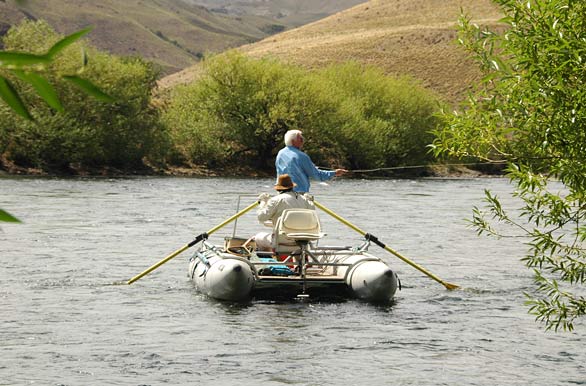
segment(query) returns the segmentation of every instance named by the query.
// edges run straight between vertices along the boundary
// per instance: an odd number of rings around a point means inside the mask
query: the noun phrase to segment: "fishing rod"
[[[469,166],[492,165],[500,165],[504,164],[509,161],[498,161],[478,163],[468,163],[446,164],[437,164],[433,165],[429,164],[425,165],[410,165],[406,166],[386,167],[377,168],[369,169],[360,169],[348,170],[348,172],[353,173],[370,173],[382,171],[393,170],[400,170],[409,169],[426,168],[436,166]],[[328,167],[324,167],[318,166],[318,168],[328,170],[332,170],[335,168]]]
[[[471,166],[494,165],[503,165],[509,163],[528,161],[545,161],[554,159],[558,159],[560,158],[551,156],[549,157],[515,157],[505,160],[496,160],[483,162],[465,163],[431,164],[388,167],[375,168],[371,169],[363,169],[347,170],[351,173],[370,173],[382,171],[426,168],[437,166],[444,166],[448,167],[453,166]],[[318,166],[318,168],[326,170],[333,170],[336,168]]]

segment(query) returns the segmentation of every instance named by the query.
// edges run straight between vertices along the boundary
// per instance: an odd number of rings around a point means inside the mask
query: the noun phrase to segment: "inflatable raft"
[[[319,245],[323,236],[316,211],[308,209],[292,209],[284,211],[274,228],[272,236],[274,248],[270,251],[258,251],[252,241],[234,237],[226,238],[223,246],[216,246],[207,241],[209,236],[259,205],[257,201],[197,237],[139,274],[128,280],[126,284],[132,284],[188,249],[199,246],[189,261],[188,274],[198,290],[216,299],[235,301],[263,295],[278,296],[282,295],[304,298],[332,293],[339,296],[350,296],[373,302],[389,302],[401,284],[397,275],[386,262],[368,252],[368,248],[372,242],[444,286],[447,290],[455,290],[460,286],[445,281],[386,245],[375,236],[364,231],[316,201],[315,206],[364,236],[365,240],[362,244],[354,247],[324,246]]]
[[[318,219],[315,210],[301,209],[291,209],[285,211],[275,228],[273,237],[277,237],[276,248],[272,251],[256,251],[254,241],[241,238],[227,238],[223,246],[216,246],[204,240],[190,259],[188,273],[198,290],[213,298],[224,300],[237,301],[253,297],[270,297],[274,296],[295,298],[329,296],[353,297],[372,302],[390,302],[400,284],[397,275],[385,261],[367,251],[371,241],[367,240],[357,247],[319,246],[322,236]]]

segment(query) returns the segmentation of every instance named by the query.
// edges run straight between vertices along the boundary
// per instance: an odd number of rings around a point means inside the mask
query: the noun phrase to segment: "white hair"
[[[302,135],[302,134],[301,130],[290,130],[285,133],[284,140],[286,146],[292,146],[293,141],[300,135]]]

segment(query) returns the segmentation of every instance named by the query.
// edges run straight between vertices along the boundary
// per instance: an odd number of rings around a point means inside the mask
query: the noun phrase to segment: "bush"
[[[164,118],[177,148],[186,161],[197,163],[243,163],[265,169],[271,166],[285,132],[290,129],[320,127],[324,118],[323,114],[333,114],[334,108],[330,102],[322,99],[319,91],[312,85],[304,72],[297,67],[284,65],[270,59],[254,60],[234,52],[206,59],[204,63],[204,75],[193,84],[176,89]]]
[[[355,169],[420,164],[433,160],[426,147],[434,138],[430,132],[439,125],[439,118],[435,115],[439,107],[439,99],[412,79],[406,78],[395,78],[384,75],[379,69],[372,67],[363,67],[355,62],[342,65],[335,65],[321,71],[317,74],[331,83],[331,97],[338,99],[341,125],[338,129],[338,140],[347,156],[350,167]]]
[[[320,71],[311,72],[292,65],[283,64],[271,59],[251,59],[234,51],[206,59],[202,77],[190,85],[175,89],[164,118],[179,153],[184,161],[190,163],[204,163],[210,166],[220,163],[244,163],[265,169],[272,168],[275,155],[283,145],[283,135],[289,129],[302,129],[309,139],[304,149],[318,165],[347,166],[354,168],[372,168],[426,162],[431,159],[426,149],[432,138],[429,132],[436,127],[438,120],[434,115],[438,107],[438,99],[410,79],[394,79],[373,68],[364,68],[356,64],[337,65]]]
[[[133,168],[142,167],[143,158],[148,157],[154,160],[160,158],[165,149],[167,141],[159,121],[157,110],[150,105],[151,90],[155,85],[158,72],[152,65],[138,58],[122,58],[103,53],[80,43],[76,43],[65,49],[48,67],[46,77],[55,88],[64,107],[64,112],[55,112],[36,94],[29,85],[16,79],[10,79],[17,87],[35,120],[31,122],[18,117],[4,104],[0,105],[0,150],[6,158],[22,166],[37,167],[48,169],[62,168],[67,170],[73,162],[83,167],[95,167],[110,166],[122,168]],[[4,38],[5,50],[23,51],[43,53],[62,37],[43,21],[25,21],[10,30]],[[115,103],[108,104],[97,101],[62,79],[62,75],[77,73],[80,66],[80,52],[82,48],[88,53],[89,61],[83,68],[83,76],[117,99]]]

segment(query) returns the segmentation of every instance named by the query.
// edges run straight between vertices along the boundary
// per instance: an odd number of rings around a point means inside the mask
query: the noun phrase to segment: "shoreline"
[[[146,167],[139,169],[120,169],[111,167],[89,168],[75,168],[71,167],[67,170],[55,170],[51,171],[34,168],[27,168],[10,165],[10,167],[0,164],[0,177],[35,177],[58,178],[119,178],[142,177],[158,177],[231,178],[239,177],[246,178],[267,178],[274,177],[274,170],[259,170],[246,167],[232,167],[209,169],[199,166],[177,166],[162,168]],[[344,178],[382,179],[437,178],[485,178],[504,177],[505,173],[494,168],[481,171],[459,165],[441,164],[421,166],[417,168],[409,167],[387,171],[383,168],[369,172],[348,173]]]

